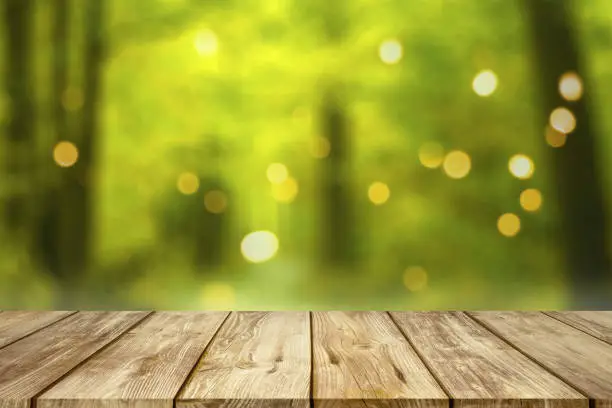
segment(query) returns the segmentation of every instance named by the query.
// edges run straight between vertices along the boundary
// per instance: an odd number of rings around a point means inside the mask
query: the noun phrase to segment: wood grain
[[[566,312],[546,312],[546,314],[554,318],[585,332],[606,342],[612,344],[612,311],[570,311]]]
[[[37,408],[96,408],[121,407],[172,408],[173,400],[213,336],[227,316],[228,312],[159,312],[135,328],[129,331],[116,342],[81,366],[38,398]]]
[[[537,312],[472,312],[474,318],[511,343],[517,348],[594,400],[597,408],[612,407],[612,346],[541,313]]]
[[[446,407],[450,404],[446,395],[386,312],[313,312],[313,400],[316,408],[341,406],[352,407]]]
[[[399,312],[391,314],[399,326],[454,401],[454,407],[558,407],[588,408],[588,400],[579,393],[511,347],[475,322],[468,316],[460,312]]]
[[[286,407],[309,408],[310,360],[310,337],[308,312],[234,312],[223,325],[188,382],[177,398],[177,408],[212,407]]]
[[[64,311],[5,311],[0,313],[0,348],[10,344],[28,335],[76,312]]]
[[[117,337],[147,316],[149,312],[79,312],[0,350],[0,408],[27,408],[32,398]]]
[[[612,344],[608,344],[612,330],[612,312],[313,312],[155,312],[5,312],[0,312],[0,408],[29,408],[33,400],[41,408],[172,408],[173,402],[180,408],[261,408],[274,407],[357,408],[447,408],[453,403],[463,408],[588,408],[590,396],[593,408],[612,408]]]

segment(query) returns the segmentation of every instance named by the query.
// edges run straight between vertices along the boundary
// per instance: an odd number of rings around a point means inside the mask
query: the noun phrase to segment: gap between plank
[[[574,385],[563,377],[547,367],[512,343],[512,342],[507,339],[497,330],[484,322],[480,321],[477,317],[464,310],[464,314],[486,330],[488,331],[524,356],[547,372],[555,377],[568,386],[576,391],[584,397],[588,399],[589,405],[590,408],[595,408],[595,400],[590,398],[587,392],[580,387]],[[593,406],[590,406],[592,402]]]
[[[220,324],[215,332],[200,354],[194,365],[186,377],[173,398],[173,408],[177,408],[177,399],[179,395],[183,390],[192,378],[197,368],[201,363],[206,352],[211,346],[213,342],[224,325],[229,318],[235,312],[229,311]]]
[[[552,315],[548,314],[550,312],[546,312],[542,311],[541,313],[550,318],[555,320],[583,333],[588,335],[593,338],[601,342],[604,342],[607,346],[612,345],[612,342],[609,342],[590,333],[570,323],[560,319]]]
[[[313,344],[314,346],[313,322],[313,312],[309,311],[309,335],[310,340],[309,344],[310,348],[310,378],[309,385],[310,383],[309,396],[309,404],[310,408],[314,408],[314,349]]]
[[[450,392],[439,378],[435,375],[433,368],[429,364],[421,353],[416,347],[403,330],[402,328],[394,318],[390,311],[386,312],[401,334],[406,340],[417,356],[421,360],[425,367],[442,390],[446,395],[448,399],[448,408],[454,408],[454,400]]]
[[[34,334],[41,330],[46,328],[59,322],[79,312],[77,311],[72,311],[64,316],[63,316],[56,320],[46,324],[38,328],[33,331],[22,336],[0,347],[0,349],[2,349],[13,344]],[[1,314],[3,312],[1,311],[0,311]]]
[[[130,326],[124,331],[114,338],[104,346],[94,352],[89,356],[67,371],[57,379],[37,393],[29,400],[29,408],[37,408],[37,399],[46,392],[68,376],[83,365],[118,341],[127,333],[151,318],[154,315],[155,311],[150,311],[147,315]]]

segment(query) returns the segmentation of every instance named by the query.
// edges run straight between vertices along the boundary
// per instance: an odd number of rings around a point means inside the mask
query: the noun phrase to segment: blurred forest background
[[[608,0],[39,0],[2,0],[0,42],[0,191],[2,207],[0,245],[0,308],[315,309],[497,309],[612,308],[611,233],[612,151],[612,3]]]

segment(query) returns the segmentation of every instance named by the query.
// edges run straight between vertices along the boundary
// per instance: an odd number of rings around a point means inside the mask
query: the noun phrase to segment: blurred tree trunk
[[[576,130],[568,136],[567,143],[563,148],[551,150],[551,160],[553,166],[561,218],[562,233],[564,241],[563,250],[572,288],[572,308],[585,309],[608,308],[612,306],[612,275],[606,233],[608,226],[597,157],[595,153],[596,133],[589,103],[589,82],[574,25],[571,6],[576,3],[569,0],[522,0],[533,47],[533,57],[537,82],[540,88],[543,113],[547,119],[554,109],[564,105],[574,113],[577,123]],[[575,102],[567,102],[560,95],[558,86],[560,77],[569,70],[581,75],[587,95]]]
[[[83,105],[81,111],[79,127],[74,136],[79,154],[78,159],[74,166],[64,169],[59,195],[58,242],[58,253],[63,294],[61,302],[71,302],[83,276],[88,272],[91,259],[93,228],[93,195],[95,184],[96,157],[98,141],[100,103],[104,56],[103,20],[104,12],[102,5],[104,0],[87,0],[84,18],[85,32],[83,56]],[[63,107],[57,106],[56,115]],[[66,126],[65,131],[69,132],[65,121],[61,123]]]
[[[323,88],[324,93],[320,112],[322,136],[329,142],[330,150],[328,157],[323,160],[321,186],[322,190],[322,223],[320,229],[322,236],[320,240],[323,264],[336,268],[348,270],[356,262],[355,237],[355,224],[356,220],[353,216],[353,202],[350,163],[351,156],[349,123],[345,109],[343,89],[333,80]],[[322,28],[324,41],[341,47],[349,28],[349,22],[347,18],[347,7],[350,3],[344,0],[338,0],[330,3],[323,0],[315,2],[321,10],[325,10]],[[336,74],[343,75],[342,71]]]
[[[213,191],[222,192],[227,195],[227,190],[219,176],[201,177],[201,188],[202,194],[197,195],[198,203],[193,221],[196,226],[194,233],[195,250],[194,257],[194,264],[197,269],[201,271],[222,266],[224,259],[224,251],[228,227],[226,210],[220,211],[221,205],[212,200],[204,205],[206,195]],[[208,206],[212,208],[205,208]]]
[[[53,11],[54,11],[52,28],[53,50],[53,70],[52,74],[53,82],[52,86],[53,92],[53,112],[55,136],[56,141],[65,140],[69,138],[68,119],[66,110],[62,101],[64,92],[67,90],[69,84],[68,33],[68,29],[70,18],[69,0],[53,0]]]
[[[5,143],[6,176],[5,181],[6,194],[4,198],[4,220],[8,231],[25,239],[30,239],[32,215],[32,200],[28,197],[34,192],[33,180],[35,160],[35,129],[34,125],[35,113],[33,101],[34,97],[30,84],[32,67],[32,51],[31,42],[34,25],[33,16],[33,0],[3,0],[6,49],[5,85],[9,103],[8,122]]]
[[[85,39],[84,60],[83,104],[79,139],[80,143],[79,158],[74,168],[76,172],[76,177],[72,184],[75,204],[75,212],[71,218],[74,222],[74,243],[78,248],[74,266],[77,273],[84,273],[87,269],[92,248],[93,222],[93,196],[96,177],[96,156],[98,147],[99,122],[104,56],[104,11],[103,6],[104,0],[88,0],[85,17]]]
[[[225,260],[225,249],[229,232],[228,211],[221,197],[227,198],[229,191],[223,179],[222,172],[222,163],[226,156],[219,135],[213,134],[208,134],[203,137],[207,139],[205,151],[205,159],[208,164],[206,174],[200,174],[200,193],[198,197],[199,202],[195,210],[194,217],[196,224],[196,230],[194,234],[195,251],[193,260],[195,268],[203,272],[210,269],[221,267]]]
[[[355,259],[355,252],[353,243],[354,235],[354,222],[352,208],[350,174],[348,170],[350,157],[349,138],[346,114],[338,93],[333,89],[328,89],[325,94],[321,111],[322,127],[322,135],[329,141],[330,147],[329,156],[322,161],[322,210],[321,239],[323,262],[333,267],[349,267]]]
[[[228,211],[226,200],[229,194],[227,189],[220,176],[200,173],[198,177],[199,181],[199,188],[196,193],[185,195],[174,189],[168,191],[168,195],[161,200],[159,209],[161,213],[156,217],[160,222],[160,232],[163,236],[164,248],[168,248],[174,255],[182,253],[187,255],[196,272],[202,274],[208,274],[214,269],[222,266],[227,259],[226,254],[226,248],[229,232],[229,224]]]
[[[68,0],[53,0],[52,41],[53,39],[52,72],[52,96],[51,101],[52,105],[54,141],[70,140],[67,114],[62,99],[64,93],[68,87],[68,46],[69,6]],[[54,276],[63,288],[66,277],[61,267],[60,260],[61,237],[60,232],[60,214],[62,207],[65,169],[58,168],[53,171],[48,184],[45,199],[41,201],[40,221],[37,240],[39,256],[43,268]]]

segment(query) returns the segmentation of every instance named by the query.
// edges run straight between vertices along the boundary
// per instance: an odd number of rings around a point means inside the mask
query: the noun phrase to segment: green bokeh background
[[[568,287],[558,237],[558,215],[543,129],[538,126],[537,89],[532,72],[524,19],[516,1],[356,0],[346,2],[282,0],[199,1],[181,0],[110,0],[104,3],[108,12],[102,98],[99,103],[100,131],[94,199],[93,261],[72,294],[77,308],[236,309],[548,309],[568,307]],[[324,160],[311,155],[313,141],[320,135],[319,107],[326,83],[341,80],[351,143],[351,167],[346,178],[352,185],[351,202],[357,215],[351,238],[359,261],[349,268],[328,268],[315,261],[321,236],[319,179]],[[612,3],[605,0],[587,0],[576,8],[580,46],[587,59],[598,129],[597,150],[602,166],[605,194],[611,195],[612,115],[608,115],[612,101]],[[53,308],[61,295],[56,279],[32,261],[33,256],[6,232],[0,243],[0,308]],[[229,197],[222,246],[223,264],[205,269],[193,267],[193,244],[185,230],[204,208],[204,187],[191,196],[177,191],[177,178],[184,172],[214,176],[223,183]],[[52,156],[55,140],[47,107],[50,97],[52,43],[49,34],[52,1],[37,0],[35,10],[35,100],[42,113],[38,118],[39,148],[36,157],[42,168],[57,169]],[[419,162],[419,148],[426,142],[437,142],[447,151],[462,150],[472,158],[469,176],[458,180],[447,177],[442,168],[428,169]],[[239,247],[246,233],[270,230],[279,238],[279,250],[271,260],[257,264],[246,262]],[[292,203],[277,203],[265,171],[271,163],[284,163],[300,188]],[[495,72],[499,84],[491,97],[478,97],[471,87],[475,75],[486,68]],[[532,179],[519,180],[508,171],[508,160],[515,154],[527,154],[536,165]],[[403,55],[398,64],[383,64],[378,53],[381,42],[394,38],[402,44]],[[504,237],[497,229],[497,218],[508,211],[521,217],[521,231],[513,238]],[[544,205],[532,214],[521,209],[518,195],[527,187],[541,190]],[[80,48],[84,3],[73,2],[71,47]],[[404,285],[405,269],[417,266],[426,270],[427,282],[414,292]],[[368,200],[368,187],[377,180],[389,185],[390,199],[377,207]],[[204,33],[215,33],[217,50],[209,56],[197,52],[196,41]],[[71,86],[78,99],[81,62],[72,56]],[[220,147],[218,156],[210,149],[214,143]],[[166,230],[179,231],[169,239]]]

